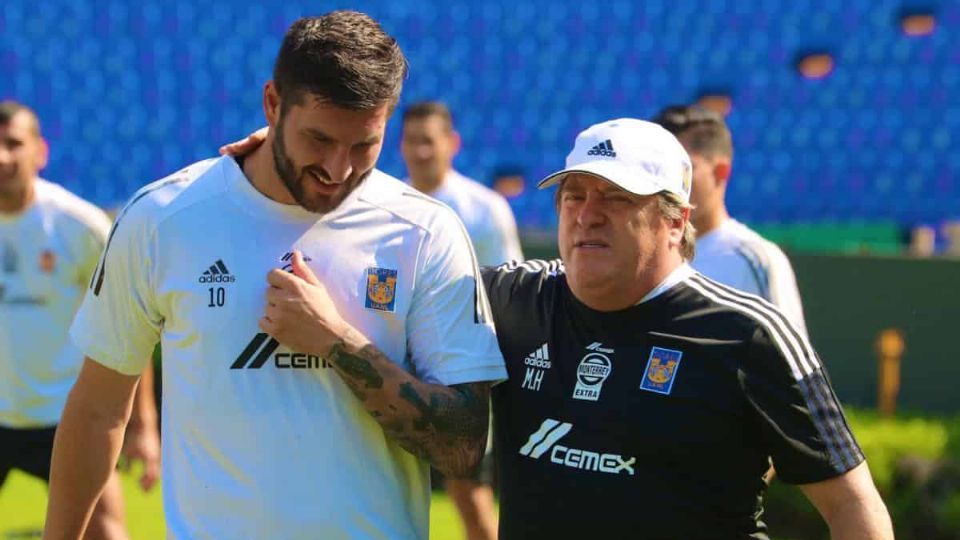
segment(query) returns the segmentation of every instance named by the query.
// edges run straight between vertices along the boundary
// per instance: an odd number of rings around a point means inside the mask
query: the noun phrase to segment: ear
[[[267,122],[272,131],[279,122],[281,110],[281,102],[279,94],[273,81],[268,81],[264,87],[263,98],[263,108]]]
[[[47,166],[49,159],[49,146],[47,142],[43,137],[39,137],[38,142],[36,162],[37,170],[42,170]]]
[[[730,176],[732,168],[730,160],[726,158],[721,158],[715,163],[713,169],[714,177],[719,181],[726,183]]]
[[[691,213],[691,208],[683,208],[681,218],[667,220],[669,227],[669,236],[672,242],[676,243],[678,246],[682,244],[684,232],[686,225],[689,221]]]
[[[451,130],[450,134],[452,149],[452,155],[455,156],[460,152],[462,145],[462,139],[459,133],[455,130]]]

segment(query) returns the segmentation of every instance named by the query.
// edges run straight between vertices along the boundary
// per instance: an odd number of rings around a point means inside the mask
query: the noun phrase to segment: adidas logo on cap
[[[587,153],[587,155],[594,155],[608,157],[616,157],[617,155],[613,148],[611,140],[607,139],[607,140],[596,145],[591,148]]]
[[[200,283],[231,283],[236,281],[235,276],[231,275],[229,271],[222,260],[218,259],[214,264],[210,266],[208,270],[204,271],[197,281]]]
[[[664,191],[673,193],[685,203],[689,202],[691,165],[690,158],[675,136],[658,124],[632,118],[620,118],[593,125],[579,133],[575,139],[573,149],[567,156],[564,169],[551,174],[538,183],[538,188],[542,189],[559,183],[571,173],[587,173],[601,178],[629,192],[639,195],[651,195]],[[615,152],[611,140],[617,138],[617,149]]]

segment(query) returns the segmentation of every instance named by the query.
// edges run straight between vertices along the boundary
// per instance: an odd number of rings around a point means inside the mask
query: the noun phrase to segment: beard
[[[296,164],[289,156],[286,150],[284,135],[284,119],[282,115],[276,127],[272,150],[275,171],[297,204],[309,212],[321,214],[329,212],[338,207],[342,201],[372,173],[372,168],[358,175],[354,175],[347,179],[332,196],[320,195],[311,197],[307,194],[306,183],[314,180],[308,176],[330,180],[329,175],[320,167],[309,166],[301,168],[298,173]]]

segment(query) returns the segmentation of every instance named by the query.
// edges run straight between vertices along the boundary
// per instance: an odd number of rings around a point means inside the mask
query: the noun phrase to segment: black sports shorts
[[[56,426],[40,428],[14,429],[0,426],[0,485],[2,485],[11,470],[18,469],[45,481],[49,481],[51,460]]]

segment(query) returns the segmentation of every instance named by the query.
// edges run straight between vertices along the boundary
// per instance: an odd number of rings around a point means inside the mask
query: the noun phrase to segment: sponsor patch
[[[653,347],[640,385],[640,389],[666,395],[670,395],[681,361],[682,351]]]
[[[395,298],[397,278],[397,270],[372,267],[367,268],[367,283],[365,305],[366,308],[382,311],[395,312]]]
[[[586,348],[592,351],[583,357],[577,369],[577,378],[575,387],[572,397],[579,400],[598,401],[600,396],[603,384],[612,371],[612,363],[609,357],[605,353],[612,354],[614,350],[601,348],[602,343],[594,343]]]
[[[51,273],[55,270],[56,262],[56,257],[53,251],[49,250],[45,250],[40,254],[39,261],[39,267],[42,272],[47,274]]]

